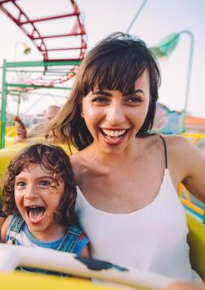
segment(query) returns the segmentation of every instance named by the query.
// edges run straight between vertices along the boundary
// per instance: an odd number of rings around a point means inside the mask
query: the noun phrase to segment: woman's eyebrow
[[[112,96],[112,93],[106,91],[100,90],[95,90],[97,91],[93,91],[92,94],[97,94],[107,96]],[[138,89],[136,90],[135,90],[128,95],[132,95],[133,95],[137,93],[143,93],[141,94],[145,95],[145,93],[142,89]],[[126,96],[127,96],[127,95],[123,95]]]
[[[113,95],[109,92],[108,92],[101,90],[100,90],[93,91],[93,94],[98,94],[106,96],[111,96]]]
[[[135,90],[129,94],[124,96],[129,96],[133,95],[137,93],[143,93],[141,94],[145,95],[145,93],[142,89],[139,89]]]
[[[145,93],[142,89],[138,89],[133,92],[135,93],[140,93],[138,92],[145,94]]]

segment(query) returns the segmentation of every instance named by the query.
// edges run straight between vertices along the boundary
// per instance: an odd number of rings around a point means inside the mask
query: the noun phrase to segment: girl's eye
[[[50,186],[51,182],[48,180],[42,180],[39,182],[39,186],[43,188],[46,188]]]
[[[26,186],[26,182],[22,181],[20,181],[16,182],[16,186],[15,184],[16,188],[24,188]]]

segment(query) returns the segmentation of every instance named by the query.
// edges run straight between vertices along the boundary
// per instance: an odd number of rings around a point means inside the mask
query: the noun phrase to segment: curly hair
[[[74,177],[72,169],[69,158],[62,148],[53,145],[47,144],[35,144],[20,151],[11,161],[8,167],[5,177],[3,185],[3,195],[5,203],[4,202],[3,212],[7,215],[13,214],[16,211],[18,211],[17,207],[15,203],[14,193],[15,185],[15,177],[20,174],[23,170],[28,169],[29,165],[34,164],[40,165],[44,167],[48,171],[53,173],[54,182],[58,184],[62,180],[64,183],[64,194],[63,194],[58,208],[55,214],[55,220],[60,224],[64,226],[68,226],[76,223],[74,211],[76,196],[76,189]]]

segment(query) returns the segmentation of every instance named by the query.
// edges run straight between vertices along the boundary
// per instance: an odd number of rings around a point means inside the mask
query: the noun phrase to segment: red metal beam
[[[59,15],[55,16],[42,18],[30,20],[25,21],[21,22],[21,25],[34,23],[39,22],[41,22],[53,20],[65,18],[69,17],[80,16],[80,13],[73,13],[69,14]]]
[[[69,13],[65,13],[60,15],[50,15],[46,17],[35,19],[29,19],[28,15],[25,10],[22,3],[30,0],[5,0],[0,2],[0,10],[10,18],[28,37],[33,43],[42,55],[44,61],[53,61],[76,60],[82,60],[85,54],[87,46],[86,39],[86,34],[84,26],[80,19],[80,13],[79,9],[74,0],[68,0],[70,3],[73,10]],[[71,23],[72,29],[67,34],[67,29],[65,28],[66,33],[62,33],[53,35],[45,35],[41,30],[39,25],[37,28],[35,24],[41,22],[41,23],[50,21],[51,23],[57,19],[64,19],[62,18],[72,21]],[[54,48],[49,46],[51,43],[45,40],[50,39],[67,38],[73,37],[79,39],[77,45],[73,47],[61,47],[60,45]],[[65,58],[60,56],[60,52],[67,51],[72,51],[76,50],[78,57],[70,58],[72,57]],[[49,57],[49,52],[54,52],[58,52],[59,59]],[[68,69],[72,72],[69,76],[69,72],[67,75],[68,79],[73,76],[73,71],[76,71],[76,67],[70,68]],[[14,11],[13,7],[5,4],[12,3],[15,7],[17,11],[17,16]],[[21,2],[21,7],[17,4]],[[31,26],[28,30],[28,25]],[[57,40],[57,45],[59,43]],[[80,46],[78,45],[80,41]],[[61,82],[61,80],[58,81]]]

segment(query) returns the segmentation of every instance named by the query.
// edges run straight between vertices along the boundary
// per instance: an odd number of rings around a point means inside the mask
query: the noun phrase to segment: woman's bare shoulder
[[[163,136],[167,146],[167,151],[169,162],[173,164],[173,162],[176,166],[185,167],[186,169],[191,168],[191,164],[193,164],[193,158],[196,158],[197,160],[201,158],[203,159],[202,155],[196,146],[188,139],[182,136],[178,135],[166,135],[168,136]]]
[[[184,140],[187,141],[187,139],[181,135],[177,135],[173,134],[174,135],[161,135],[166,141],[167,142],[172,143],[170,144],[175,144],[180,142],[184,142]]]
[[[173,150],[175,153],[179,151],[180,153],[186,149],[193,147],[193,144],[192,146],[191,141],[184,137],[180,135],[162,135],[166,143],[166,144],[169,148],[169,150]]]
[[[168,150],[168,157],[171,170],[174,177],[178,176],[177,180],[185,185],[189,191],[202,201],[205,201],[205,195],[204,191],[205,185],[204,175],[205,169],[205,157],[200,151],[192,142],[190,139],[180,136],[165,136],[166,141]]]

